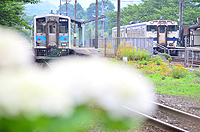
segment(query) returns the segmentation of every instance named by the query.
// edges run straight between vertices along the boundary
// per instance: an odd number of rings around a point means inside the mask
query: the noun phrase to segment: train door
[[[58,22],[53,21],[49,21],[48,23],[47,21],[47,47],[57,47],[58,41],[58,37],[59,33],[58,28]]]
[[[157,39],[158,37],[157,42],[157,43],[163,45],[163,46],[167,46],[167,27],[164,25],[160,25],[162,26],[158,26],[158,32],[157,37],[158,35]]]
[[[52,47],[56,46],[56,29],[57,31],[56,27],[56,23],[50,22],[52,23],[48,23],[48,40],[49,38],[48,46],[52,46]]]

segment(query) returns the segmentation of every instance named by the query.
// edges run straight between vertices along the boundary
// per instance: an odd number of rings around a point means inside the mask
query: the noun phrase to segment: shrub
[[[172,70],[172,77],[177,79],[186,77],[187,74],[187,70],[184,69],[183,66],[174,66]]]
[[[193,72],[196,76],[200,77],[200,71],[195,71],[197,70],[193,71]]]
[[[169,54],[163,53],[159,53],[158,55],[164,56],[166,59],[167,60],[168,60],[170,64],[172,59],[171,56]]]
[[[145,60],[144,63],[144,65],[147,65],[148,63],[149,62]]]
[[[161,60],[157,60],[156,63],[157,65],[161,65],[162,61],[161,63]]]
[[[121,44],[120,44],[118,52],[119,57],[122,58],[125,56],[129,59],[127,60],[149,60],[150,56],[149,55],[145,49],[141,50],[139,48],[133,47],[133,48],[128,44],[123,47],[123,43]]]
[[[163,77],[160,79],[165,80],[165,76],[161,76]]]

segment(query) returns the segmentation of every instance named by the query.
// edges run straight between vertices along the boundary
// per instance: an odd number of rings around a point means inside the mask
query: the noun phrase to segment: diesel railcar
[[[122,26],[120,28],[120,37],[125,38],[138,38],[149,37],[154,39],[152,40],[156,43],[168,48],[172,48],[170,49],[176,48],[177,44],[177,38],[178,40],[177,33],[177,22],[169,20],[165,20],[159,19],[161,20],[155,20],[146,22],[142,22],[138,21],[136,23],[128,25]],[[117,37],[117,27],[113,27],[115,28],[112,28],[112,37]],[[154,44],[154,48],[157,48],[156,44],[155,46]]]
[[[32,26],[33,29],[31,33],[31,39],[35,54],[35,58],[36,60],[49,59],[56,57],[67,55],[70,51],[71,42],[71,38],[70,17],[66,16],[56,15],[52,14],[48,14],[46,15],[42,15],[34,17],[34,20]]]

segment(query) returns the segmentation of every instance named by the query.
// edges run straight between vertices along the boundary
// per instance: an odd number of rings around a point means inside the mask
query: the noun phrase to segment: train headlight
[[[61,46],[67,46],[67,43],[61,43]]]
[[[172,21],[171,23],[174,24],[176,22]]]
[[[153,24],[155,22],[151,21],[150,24]]]

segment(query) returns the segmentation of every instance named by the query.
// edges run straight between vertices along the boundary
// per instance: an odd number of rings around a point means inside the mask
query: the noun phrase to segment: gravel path
[[[158,103],[174,108],[185,112],[190,113],[195,115],[200,116],[200,100],[196,100],[184,97],[179,97],[171,95],[161,94],[163,95],[157,94],[155,94],[156,99]],[[153,116],[154,117],[158,119],[168,123],[182,128],[191,132],[200,132],[200,127],[199,123],[197,123],[191,122],[187,120],[162,111],[158,111],[154,113]],[[145,122],[141,131],[142,132],[167,132],[167,131],[160,129]]]

